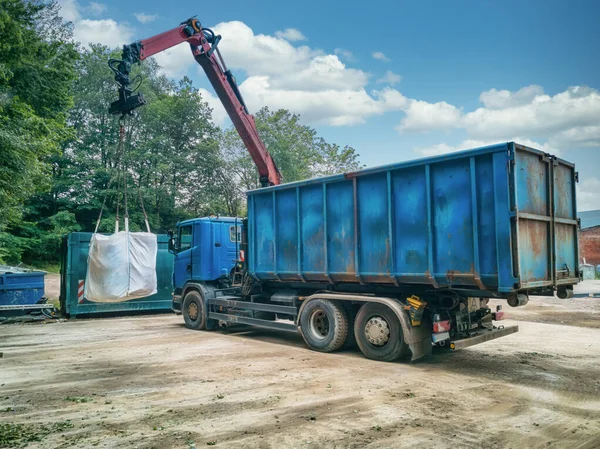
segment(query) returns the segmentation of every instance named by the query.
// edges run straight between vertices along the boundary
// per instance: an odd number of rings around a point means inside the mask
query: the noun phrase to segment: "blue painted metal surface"
[[[44,278],[46,273],[42,271],[20,272],[0,272],[0,305],[4,306],[11,305],[25,305],[36,304],[44,295]]]
[[[591,227],[600,226],[600,210],[592,210],[588,211],[583,211],[578,213],[579,217],[581,221],[581,229],[586,229]],[[600,195],[600,191],[596,194]]]
[[[74,232],[64,238],[61,259],[61,288],[60,299],[62,312],[67,316],[113,314],[147,311],[171,311],[172,292],[173,256],[168,251],[168,235],[157,235],[158,249],[156,269],[157,273],[157,294],[148,297],[117,303],[102,303],[92,302],[78,295],[80,283],[85,280],[87,268],[87,260],[90,241],[92,233],[86,233]]]
[[[428,284],[435,288],[448,287],[464,287],[484,291],[510,292],[535,288],[577,283],[579,279],[575,190],[576,175],[572,164],[539,151],[510,142],[452,154],[282,185],[248,192],[249,233],[249,271],[256,278],[262,280],[340,282],[390,284]]]
[[[225,217],[204,217],[184,221],[177,224],[178,229],[174,267],[173,284],[176,290],[183,288],[188,281],[213,281],[230,274],[237,260],[237,253],[240,249],[242,222],[241,218]]]

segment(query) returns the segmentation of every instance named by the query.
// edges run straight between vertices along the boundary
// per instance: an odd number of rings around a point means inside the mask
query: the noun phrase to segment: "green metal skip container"
[[[173,256],[168,250],[168,236],[164,234],[157,235],[158,250],[156,267],[157,277],[157,293],[148,297],[116,303],[100,303],[88,301],[83,295],[87,266],[88,251],[92,233],[73,232],[64,237],[61,250],[61,279],[60,302],[62,313],[67,317],[127,314],[137,312],[171,312],[172,292]]]

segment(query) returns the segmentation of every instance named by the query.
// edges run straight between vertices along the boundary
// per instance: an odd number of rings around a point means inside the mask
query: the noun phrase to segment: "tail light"
[[[245,255],[244,250],[240,250],[239,253],[239,260],[242,262],[246,261],[245,260]]]
[[[433,331],[435,333],[448,332],[451,328],[451,321],[449,320],[441,320],[440,314],[436,314],[435,316],[434,314]]]
[[[504,311],[503,312],[502,307],[501,305],[497,305],[496,310],[496,312],[492,313],[492,319],[497,321],[506,319],[506,315]]]

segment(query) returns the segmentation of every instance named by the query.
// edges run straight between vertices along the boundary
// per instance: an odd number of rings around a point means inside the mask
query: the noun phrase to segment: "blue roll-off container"
[[[573,164],[537,150],[511,142],[472,150],[255,190],[248,193],[248,209],[249,272],[257,279],[267,281],[373,284],[424,284],[434,288],[463,288],[505,296],[512,292],[538,288],[551,290],[555,286],[576,284],[579,280],[575,185],[577,177]]]
[[[19,271],[0,271],[0,306],[11,306],[30,305],[38,303],[44,295],[44,287],[45,289],[44,278],[46,273],[42,271],[29,271],[25,272]]]
[[[87,267],[87,260],[92,233],[74,232],[64,237],[63,241],[61,259],[61,285],[60,300],[62,313],[68,316],[75,316],[114,315],[148,311],[157,312],[170,312],[172,299],[173,255],[168,252],[168,237],[165,233],[157,235],[158,246],[156,267],[157,279],[157,293],[147,297],[116,303],[101,303],[88,301],[83,295],[84,282],[86,277]]]

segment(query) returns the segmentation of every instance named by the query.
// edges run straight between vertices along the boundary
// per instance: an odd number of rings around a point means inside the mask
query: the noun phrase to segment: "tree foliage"
[[[162,233],[182,219],[211,214],[242,216],[246,213],[245,192],[258,187],[258,176],[251,158],[233,127],[221,129],[212,122],[212,111],[190,79],[172,80],[165,77],[156,62],[151,59],[136,67],[133,76],[139,75],[143,81],[140,87],[148,104],[127,119],[124,147],[119,151],[119,118],[108,114],[109,104],[116,99],[116,86],[106,60],[119,56],[120,51],[97,45],[81,48],[71,43],[71,30],[57,14],[57,4],[46,1],[0,0],[0,220],[0,262],[43,265],[57,261],[62,236],[73,231],[94,231],[104,201],[100,231],[113,232],[117,214],[124,215],[123,185],[127,183],[130,229],[143,229],[144,219],[139,199],[143,200],[152,231]],[[355,149],[326,142],[312,127],[302,123],[300,116],[287,110],[272,111],[265,107],[255,115],[258,131],[287,182],[359,169],[360,165]]]
[[[75,76],[74,63],[78,57],[75,46],[68,41],[72,30],[57,17],[57,7],[55,3],[50,4],[34,1],[0,0],[0,205],[0,231],[20,218],[24,201],[32,195],[50,187],[50,157],[59,153],[61,144],[71,133],[66,125],[67,111],[72,103],[71,86]]]

